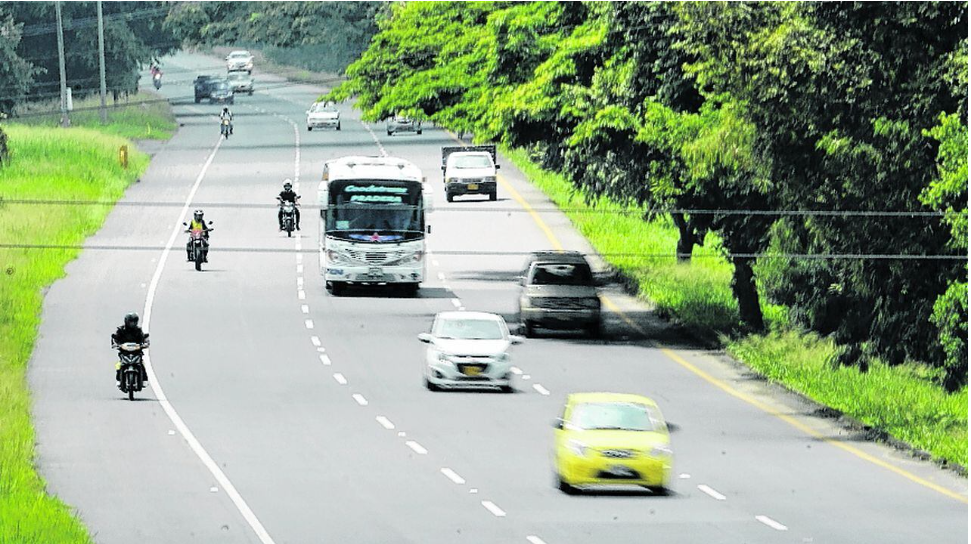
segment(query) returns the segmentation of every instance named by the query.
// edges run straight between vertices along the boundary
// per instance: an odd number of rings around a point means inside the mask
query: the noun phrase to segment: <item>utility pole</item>
[[[100,116],[102,124],[107,124],[106,93],[106,76],[105,59],[104,30],[102,4],[102,0],[98,0],[97,3],[99,57],[100,61]]]
[[[63,31],[61,8],[61,2],[56,0],[55,5],[57,28],[58,51],[59,57],[60,85],[61,109],[62,116],[61,119],[61,126],[66,127],[70,126],[67,107],[67,95],[66,74]]]

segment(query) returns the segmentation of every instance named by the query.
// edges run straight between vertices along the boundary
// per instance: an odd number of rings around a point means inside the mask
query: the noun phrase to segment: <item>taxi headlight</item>
[[[652,457],[666,457],[671,456],[672,452],[671,447],[662,445],[658,445],[653,447],[649,451],[649,455]]]
[[[570,439],[566,444],[567,449],[572,453],[577,456],[581,457],[585,457],[590,448],[585,444],[580,441],[575,439]]]

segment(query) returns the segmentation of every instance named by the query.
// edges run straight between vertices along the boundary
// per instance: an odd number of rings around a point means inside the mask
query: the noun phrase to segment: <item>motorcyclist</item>
[[[162,73],[161,69],[160,68],[157,63],[153,62],[150,66],[150,72],[153,78],[157,75],[161,75]]]
[[[233,115],[230,111],[228,107],[224,107],[219,117],[221,124],[223,120],[228,119],[229,123],[229,134],[233,134]]]
[[[194,211],[193,219],[187,226],[186,232],[191,232],[195,230],[202,230],[204,239],[203,248],[203,262],[208,262],[207,258],[208,252],[208,243],[210,227],[207,224],[204,219],[204,213],[200,208]],[[187,254],[187,261],[192,261],[192,242],[191,237],[186,246]]]
[[[112,347],[116,348],[122,344],[131,342],[134,343],[143,344],[148,340],[149,334],[145,333],[138,325],[139,317],[136,312],[130,312],[124,316],[124,324],[118,327],[116,331],[111,335]],[[148,376],[143,363],[140,369],[143,383],[147,383]],[[121,377],[121,368],[116,369],[116,380],[120,385]],[[139,349],[136,353],[143,356],[143,350]]]
[[[278,214],[279,229],[283,231],[283,210],[282,203],[286,201],[294,203],[294,212],[295,226],[296,230],[300,230],[300,211],[296,204],[298,199],[301,198],[292,189],[292,185],[290,179],[286,179],[283,186],[283,191],[280,192],[278,199],[281,204]]]

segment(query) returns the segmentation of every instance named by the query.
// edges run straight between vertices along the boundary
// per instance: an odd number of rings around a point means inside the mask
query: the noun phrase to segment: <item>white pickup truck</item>
[[[446,198],[448,202],[452,202],[455,196],[466,195],[488,195],[490,201],[495,201],[497,197],[497,171],[500,167],[496,162],[496,145],[483,145],[481,146],[451,147],[442,147],[442,167],[444,175]]]

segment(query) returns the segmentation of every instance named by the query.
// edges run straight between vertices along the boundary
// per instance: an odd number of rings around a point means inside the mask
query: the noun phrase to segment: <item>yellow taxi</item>
[[[574,494],[578,486],[601,485],[635,485],[647,488],[656,494],[666,494],[673,460],[668,428],[656,403],[647,397],[630,394],[606,393],[578,393],[569,395],[561,418],[555,421],[555,440],[554,461],[557,485],[563,493]]]

